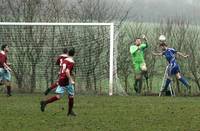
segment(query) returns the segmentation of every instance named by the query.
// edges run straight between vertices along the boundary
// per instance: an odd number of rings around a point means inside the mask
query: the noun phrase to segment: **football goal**
[[[13,81],[16,87],[23,89],[29,89],[33,91],[38,90],[42,91],[46,89],[53,82],[55,82],[58,77],[59,66],[55,65],[55,60],[58,55],[62,54],[62,50],[65,48],[69,49],[73,47],[75,49],[76,53],[74,58],[76,63],[74,71],[76,84],[76,92],[81,93],[87,93],[108,94],[110,95],[117,94],[123,90],[119,83],[120,83],[117,78],[117,69],[116,60],[117,46],[115,43],[115,39],[116,37],[113,23],[43,23],[9,22],[0,22],[0,43],[8,45],[10,49],[8,54],[9,62],[12,63],[13,73]]]

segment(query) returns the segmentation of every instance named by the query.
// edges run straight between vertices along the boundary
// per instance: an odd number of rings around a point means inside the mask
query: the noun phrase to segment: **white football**
[[[165,41],[166,39],[167,38],[163,35],[160,35],[159,37],[159,41]]]

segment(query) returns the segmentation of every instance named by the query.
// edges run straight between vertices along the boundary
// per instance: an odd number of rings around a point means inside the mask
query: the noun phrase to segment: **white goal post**
[[[38,22],[40,23],[36,22],[0,22],[0,26],[10,26],[8,25],[12,26],[16,25],[17,26],[49,26],[47,25],[52,26],[66,26],[64,25],[71,26],[109,26],[110,30],[109,32],[110,44],[109,61],[109,90],[108,92],[111,97],[113,94],[113,81],[114,65],[114,48],[113,50],[114,46],[114,23],[54,23]]]

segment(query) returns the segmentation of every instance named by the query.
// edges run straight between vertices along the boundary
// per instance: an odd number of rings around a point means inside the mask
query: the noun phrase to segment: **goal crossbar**
[[[46,25],[51,26],[49,25],[55,26],[60,26],[58,25],[62,26],[63,25],[80,26],[78,25],[83,26],[85,25],[90,26],[111,26],[114,24],[112,23],[55,23],[41,22],[0,22],[0,25],[35,25],[33,26],[40,25],[38,26],[42,25]]]
[[[109,64],[110,62],[109,67],[109,95],[112,96],[113,94],[113,80],[114,66],[114,62],[113,64],[114,60],[113,61],[114,57],[114,48],[113,50],[114,46],[114,23],[57,23],[41,22],[0,22],[0,25],[6,25],[4,26],[9,25],[28,26],[66,26],[64,25],[73,26],[110,26],[110,32],[109,30],[110,40],[110,49]]]

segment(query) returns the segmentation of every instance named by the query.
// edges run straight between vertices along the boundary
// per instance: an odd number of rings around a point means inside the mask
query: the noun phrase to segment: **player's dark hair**
[[[68,52],[69,57],[70,56],[74,56],[75,52],[75,48],[71,48]]]
[[[142,39],[140,37],[136,37],[135,40],[136,41],[138,39]]]
[[[68,53],[68,49],[66,48],[64,48],[63,51],[64,54],[67,54]]]
[[[162,44],[161,42],[159,46],[166,46],[168,45],[164,42],[162,42]]]
[[[9,45],[5,44],[1,46],[1,50],[3,50]]]

